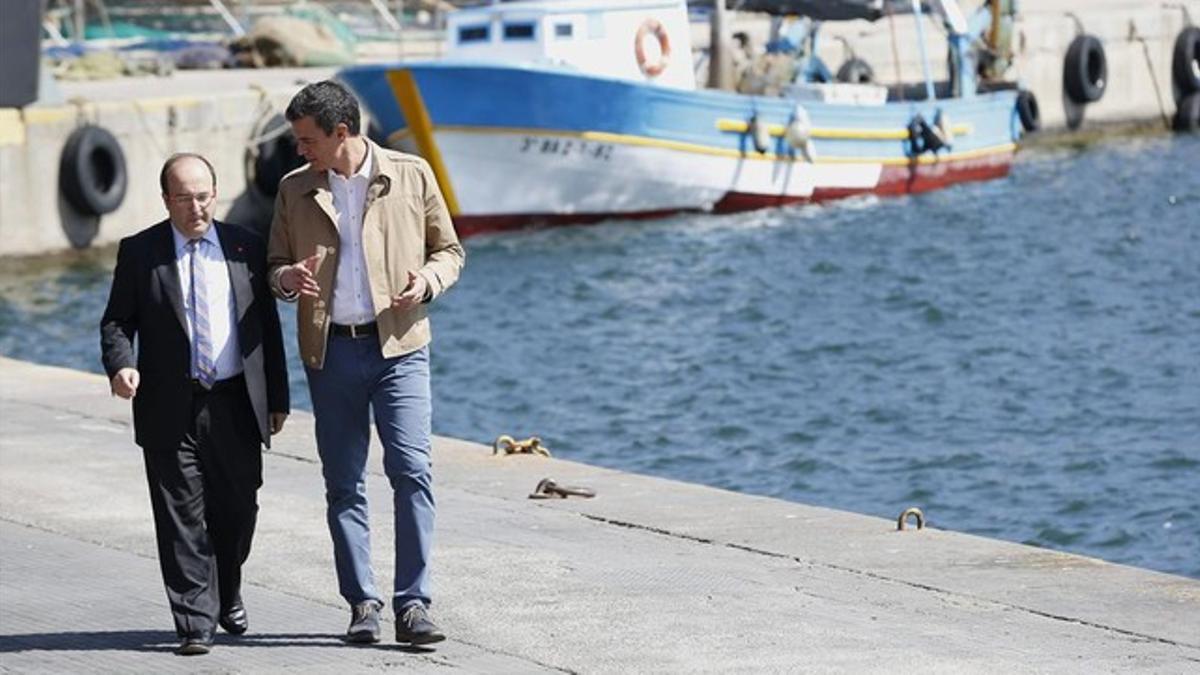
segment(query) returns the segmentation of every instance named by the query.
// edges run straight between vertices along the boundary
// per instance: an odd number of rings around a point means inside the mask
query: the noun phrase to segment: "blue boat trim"
[[[441,132],[471,133],[484,135],[541,136],[559,137],[643,147],[653,147],[697,154],[734,157],[757,161],[777,161],[806,162],[796,152],[778,153],[734,150],[717,146],[685,143],[649,137],[596,131],[580,131],[539,128],[524,128],[441,125],[433,127],[434,133]],[[811,163],[852,163],[898,165],[914,163],[927,164],[973,158],[994,154],[1008,154],[1014,152],[1017,146],[1013,143],[1004,143],[958,152],[946,152],[939,154],[929,154],[914,158],[898,155],[872,157],[868,156],[819,156]],[[404,128],[392,133],[390,137],[399,140],[414,135],[410,129]]]

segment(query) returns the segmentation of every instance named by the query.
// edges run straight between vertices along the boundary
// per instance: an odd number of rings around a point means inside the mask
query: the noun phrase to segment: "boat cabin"
[[[564,67],[590,75],[643,82],[684,89],[695,89],[689,24],[685,2],[678,0],[529,0],[510,2],[494,2],[490,5],[462,9],[449,15],[447,29],[448,60],[518,63]]]

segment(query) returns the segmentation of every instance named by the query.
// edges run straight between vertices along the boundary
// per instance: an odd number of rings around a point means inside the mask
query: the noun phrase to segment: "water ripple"
[[[913,197],[856,200],[734,215],[684,216],[658,221],[611,221],[598,226],[530,231],[468,240],[468,266],[457,288],[433,305],[435,431],[488,443],[499,433],[540,434],[560,457],[892,518],[907,506],[922,506],[933,525],[1200,577],[1200,207],[1200,180],[1188,168],[1200,154],[1200,138],[1120,139],[1083,148],[1023,152],[1010,178]],[[113,262],[111,250],[41,261],[8,261],[0,275],[0,352],[21,358],[97,371],[96,330]],[[290,338],[296,404],[307,404],[304,379]],[[286,331],[294,331],[294,310],[284,307]]]

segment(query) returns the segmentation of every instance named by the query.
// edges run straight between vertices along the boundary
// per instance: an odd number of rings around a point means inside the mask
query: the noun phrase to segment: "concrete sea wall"
[[[1163,114],[1173,118],[1176,108],[1171,75],[1175,39],[1187,24],[1200,22],[1200,1],[1156,2],[1145,0],[1024,0],[1018,3],[1019,12],[1013,31],[1014,64],[1009,76],[1037,96],[1044,129],[1052,130],[1097,123],[1158,122]],[[834,72],[852,53],[872,65],[878,83],[915,82],[923,77],[914,17],[900,14],[891,20],[826,23],[822,26],[819,55]],[[1104,98],[1083,108],[1065,97],[1063,82],[1064,59],[1070,43],[1081,30],[1101,40],[1107,57],[1108,83]],[[933,79],[940,80],[947,78],[946,37],[927,17],[924,28]],[[731,31],[745,31],[759,50],[770,36],[769,21],[758,15],[741,13],[732,22]],[[710,39],[706,29],[697,27],[693,35],[696,46],[707,47]],[[972,10],[981,3],[963,1],[964,11]]]
[[[331,76],[333,69],[177,72],[172,76],[61,84],[61,103],[0,110],[0,256],[36,254],[111,243],[165,217],[156,177],[163,159],[173,151],[201,151],[213,160],[219,177],[217,217],[246,222],[260,216],[270,199],[246,187],[256,137],[302,84]],[[1037,97],[1044,129],[1090,128],[1117,123],[1159,125],[1174,116],[1177,104],[1171,76],[1174,40],[1189,21],[1200,20],[1200,0],[1157,2],[1130,0],[1042,0],[1019,2],[1020,14],[1014,28],[1014,65],[1010,74]],[[127,191],[119,208],[103,216],[83,216],[63,198],[60,188],[60,164],[65,142],[75,129],[89,122],[111,131],[123,150],[128,171]],[[920,81],[922,73],[914,18],[900,15],[892,21],[830,23],[823,27],[822,58],[835,70],[851,53],[871,63],[879,83]],[[1107,90],[1099,101],[1085,106],[1076,105],[1063,92],[1063,62],[1068,46],[1080,30],[1100,38],[1108,58]],[[946,78],[945,36],[928,21],[925,33],[935,80]],[[761,49],[769,33],[769,22],[760,15],[738,14],[731,29],[746,31]],[[694,47],[707,48],[708,34],[704,26],[694,26]]]
[[[169,78],[145,77],[62,85],[63,104],[0,110],[0,255],[36,254],[69,248],[109,244],[166,217],[157,177],[163,160],[174,151],[197,151],[210,158],[218,175],[218,218],[253,210],[264,197],[247,189],[248,154],[257,146],[250,141],[263,132],[271,119],[279,118],[290,97],[305,83],[333,75],[332,69],[302,69],[290,71],[222,71],[178,73]],[[88,123],[108,129],[120,145],[127,171],[126,194],[117,210],[102,216],[84,215],[70,205],[60,190],[60,165],[65,143],[75,129]]]

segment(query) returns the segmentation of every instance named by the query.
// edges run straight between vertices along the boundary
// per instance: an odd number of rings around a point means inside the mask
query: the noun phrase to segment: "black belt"
[[[193,393],[218,393],[226,391],[239,386],[244,386],[244,374],[239,374],[232,377],[215,381],[211,388],[207,388],[197,379],[190,379],[192,387]]]
[[[376,322],[369,322],[369,323],[354,325],[349,325],[334,323],[330,323],[330,333],[337,336],[356,338],[378,334],[378,327]]]

